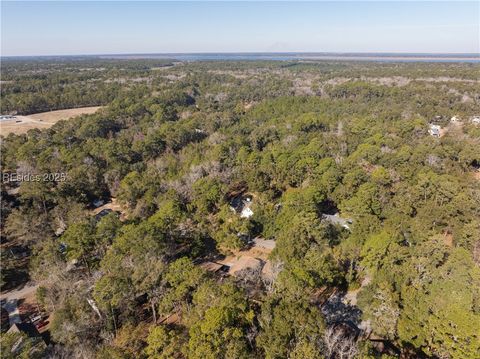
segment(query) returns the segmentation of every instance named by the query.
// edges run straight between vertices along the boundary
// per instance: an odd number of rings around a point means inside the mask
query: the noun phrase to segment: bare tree
[[[262,275],[262,280],[267,292],[270,293],[274,291],[276,281],[279,274],[280,274],[284,267],[284,263],[281,261],[271,261],[269,265],[269,270]]]
[[[236,278],[239,285],[247,290],[247,292],[252,293],[260,288],[261,288],[261,280],[260,282],[261,274],[261,267],[256,267],[254,268],[246,268],[239,271],[235,273]]]
[[[356,342],[353,336],[346,334],[344,330],[340,329],[341,328],[328,327],[325,332],[323,339],[324,346],[327,358],[332,359],[353,359],[359,354]]]

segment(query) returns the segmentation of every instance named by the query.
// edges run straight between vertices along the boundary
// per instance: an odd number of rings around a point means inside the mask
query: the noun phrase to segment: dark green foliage
[[[46,310],[55,312],[50,334],[64,357],[131,358],[338,358],[340,349],[327,334],[335,327],[323,315],[316,294],[349,291],[376,336],[382,337],[401,354],[447,358],[478,358],[480,348],[480,190],[478,178],[480,129],[468,119],[480,113],[479,64],[276,62],[204,62],[175,64],[166,61],[79,59],[70,61],[8,61],[2,64],[2,111],[24,113],[80,106],[105,105],[99,113],[57,123],[48,130],[1,138],[1,171],[29,173],[67,173],[64,182],[23,182],[15,196],[12,184],[2,184],[2,241],[31,249],[30,267],[21,269],[42,284],[37,294]],[[232,279],[200,269],[201,262],[222,260],[221,254],[242,257],[256,236],[277,241],[269,260],[274,268],[270,278],[254,270]],[[91,214],[94,200],[114,198],[123,210],[97,219]],[[12,278],[20,271],[13,257],[2,251],[2,285],[14,286]],[[231,200],[248,194],[253,217],[243,218],[230,207]],[[382,355],[364,339],[353,345],[366,358]],[[441,139],[428,136],[428,123],[438,122],[447,132]],[[323,217],[337,213],[348,222],[348,228]],[[462,119],[462,125],[448,124],[453,115]],[[2,350],[12,341],[2,337]],[[350,343],[346,335],[339,343]]]

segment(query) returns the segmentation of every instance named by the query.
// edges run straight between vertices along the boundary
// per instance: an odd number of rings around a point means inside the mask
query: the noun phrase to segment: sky
[[[480,53],[480,1],[463,2],[459,1],[405,1],[401,2],[387,1],[368,2],[364,1],[308,2],[293,1],[243,2],[188,2],[92,1],[33,2],[19,1],[1,1],[1,56],[108,54],[224,52],[384,52],[407,53]]]

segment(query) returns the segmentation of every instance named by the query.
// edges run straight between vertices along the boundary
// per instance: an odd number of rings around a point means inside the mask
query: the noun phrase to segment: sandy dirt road
[[[37,287],[38,289],[38,284],[35,284],[31,283],[9,291],[6,291],[0,294],[0,300],[4,300],[19,299],[26,298],[36,291]]]
[[[38,284],[28,284],[10,291],[5,292],[0,294],[0,299],[2,307],[8,312],[9,316],[9,321],[10,325],[17,323],[21,323],[20,312],[17,304],[20,299],[24,299],[35,294],[36,289],[38,288]]]

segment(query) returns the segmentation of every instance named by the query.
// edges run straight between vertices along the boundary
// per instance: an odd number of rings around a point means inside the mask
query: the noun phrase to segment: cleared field
[[[52,111],[28,115],[29,116],[15,116],[15,118],[11,120],[0,120],[0,135],[6,136],[11,133],[18,134],[26,133],[28,130],[36,128],[43,129],[51,127],[52,125],[61,120],[67,120],[82,115],[96,113],[102,106],[96,106],[92,107],[86,107]]]

